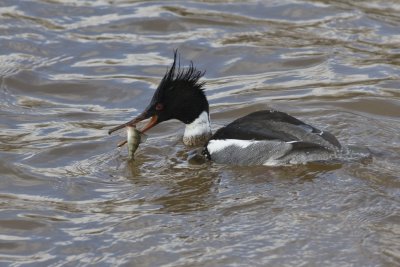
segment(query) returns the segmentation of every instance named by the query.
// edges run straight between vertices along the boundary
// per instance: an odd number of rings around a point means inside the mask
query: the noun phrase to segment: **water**
[[[231,1],[224,3],[217,1],[86,1],[68,0],[27,1],[1,0],[0,5],[0,174],[0,265],[74,266],[399,266],[400,262],[399,168],[400,152],[400,71],[400,5],[398,1]],[[147,104],[172,58],[174,48],[179,48],[182,63],[189,64],[191,59],[200,70],[206,70],[207,94],[210,102],[213,130],[252,111],[270,108],[286,112],[336,135],[342,143],[371,149],[372,159],[285,167],[239,167],[197,162],[190,159],[191,151],[182,144],[183,125],[175,121],[163,123],[150,131],[148,140],[140,148],[133,163],[126,162],[126,149],[115,148],[121,137],[107,135],[108,129],[137,115]]]

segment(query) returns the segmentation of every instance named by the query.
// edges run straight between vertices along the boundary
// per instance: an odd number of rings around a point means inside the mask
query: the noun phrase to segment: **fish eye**
[[[159,111],[163,110],[164,109],[164,105],[161,103],[157,103],[155,107],[156,110]]]

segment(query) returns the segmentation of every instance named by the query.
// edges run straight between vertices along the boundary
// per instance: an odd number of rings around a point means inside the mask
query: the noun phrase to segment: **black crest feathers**
[[[174,52],[174,60],[172,66],[168,69],[161,82],[158,88],[160,94],[163,94],[163,91],[168,90],[172,90],[176,88],[181,88],[187,90],[197,90],[203,94],[203,87],[205,83],[203,82],[199,82],[200,78],[204,76],[205,72],[199,71],[193,66],[193,62],[191,62],[189,67],[185,68],[180,68],[180,55],[176,49]]]

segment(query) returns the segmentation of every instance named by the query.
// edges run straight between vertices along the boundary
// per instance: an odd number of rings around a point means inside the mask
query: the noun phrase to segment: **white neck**
[[[183,139],[184,144],[187,145],[191,146],[202,145],[211,137],[211,131],[210,120],[208,112],[204,111],[199,115],[200,116],[191,123],[186,125],[186,126]]]

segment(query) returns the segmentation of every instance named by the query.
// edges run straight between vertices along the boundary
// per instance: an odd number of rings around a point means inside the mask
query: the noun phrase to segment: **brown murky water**
[[[400,266],[400,134],[400,3],[396,1],[293,1],[184,1],[180,2],[51,0],[33,1],[0,0],[0,174],[0,265],[19,266],[33,264],[40,266]],[[171,60],[174,48],[180,49],[182,62],[193,61],[199,69],[206,70],[207,92],[210,101],[213,130],[252,111],[269,108],[284,111],[335,134],[342,143],[371,148],[373,158],[365,162],[357,160],[327,165],[313,164],[289,167],[238,167],[188,161],[190,151],[182,143],[183,125],[175,121],[164,123],[149,132],[150,138],[140,148],[132,165],[126,162],[126,150],[115,148],[120,137],[107,135],[107,129],[131,118],[144,108]]]

